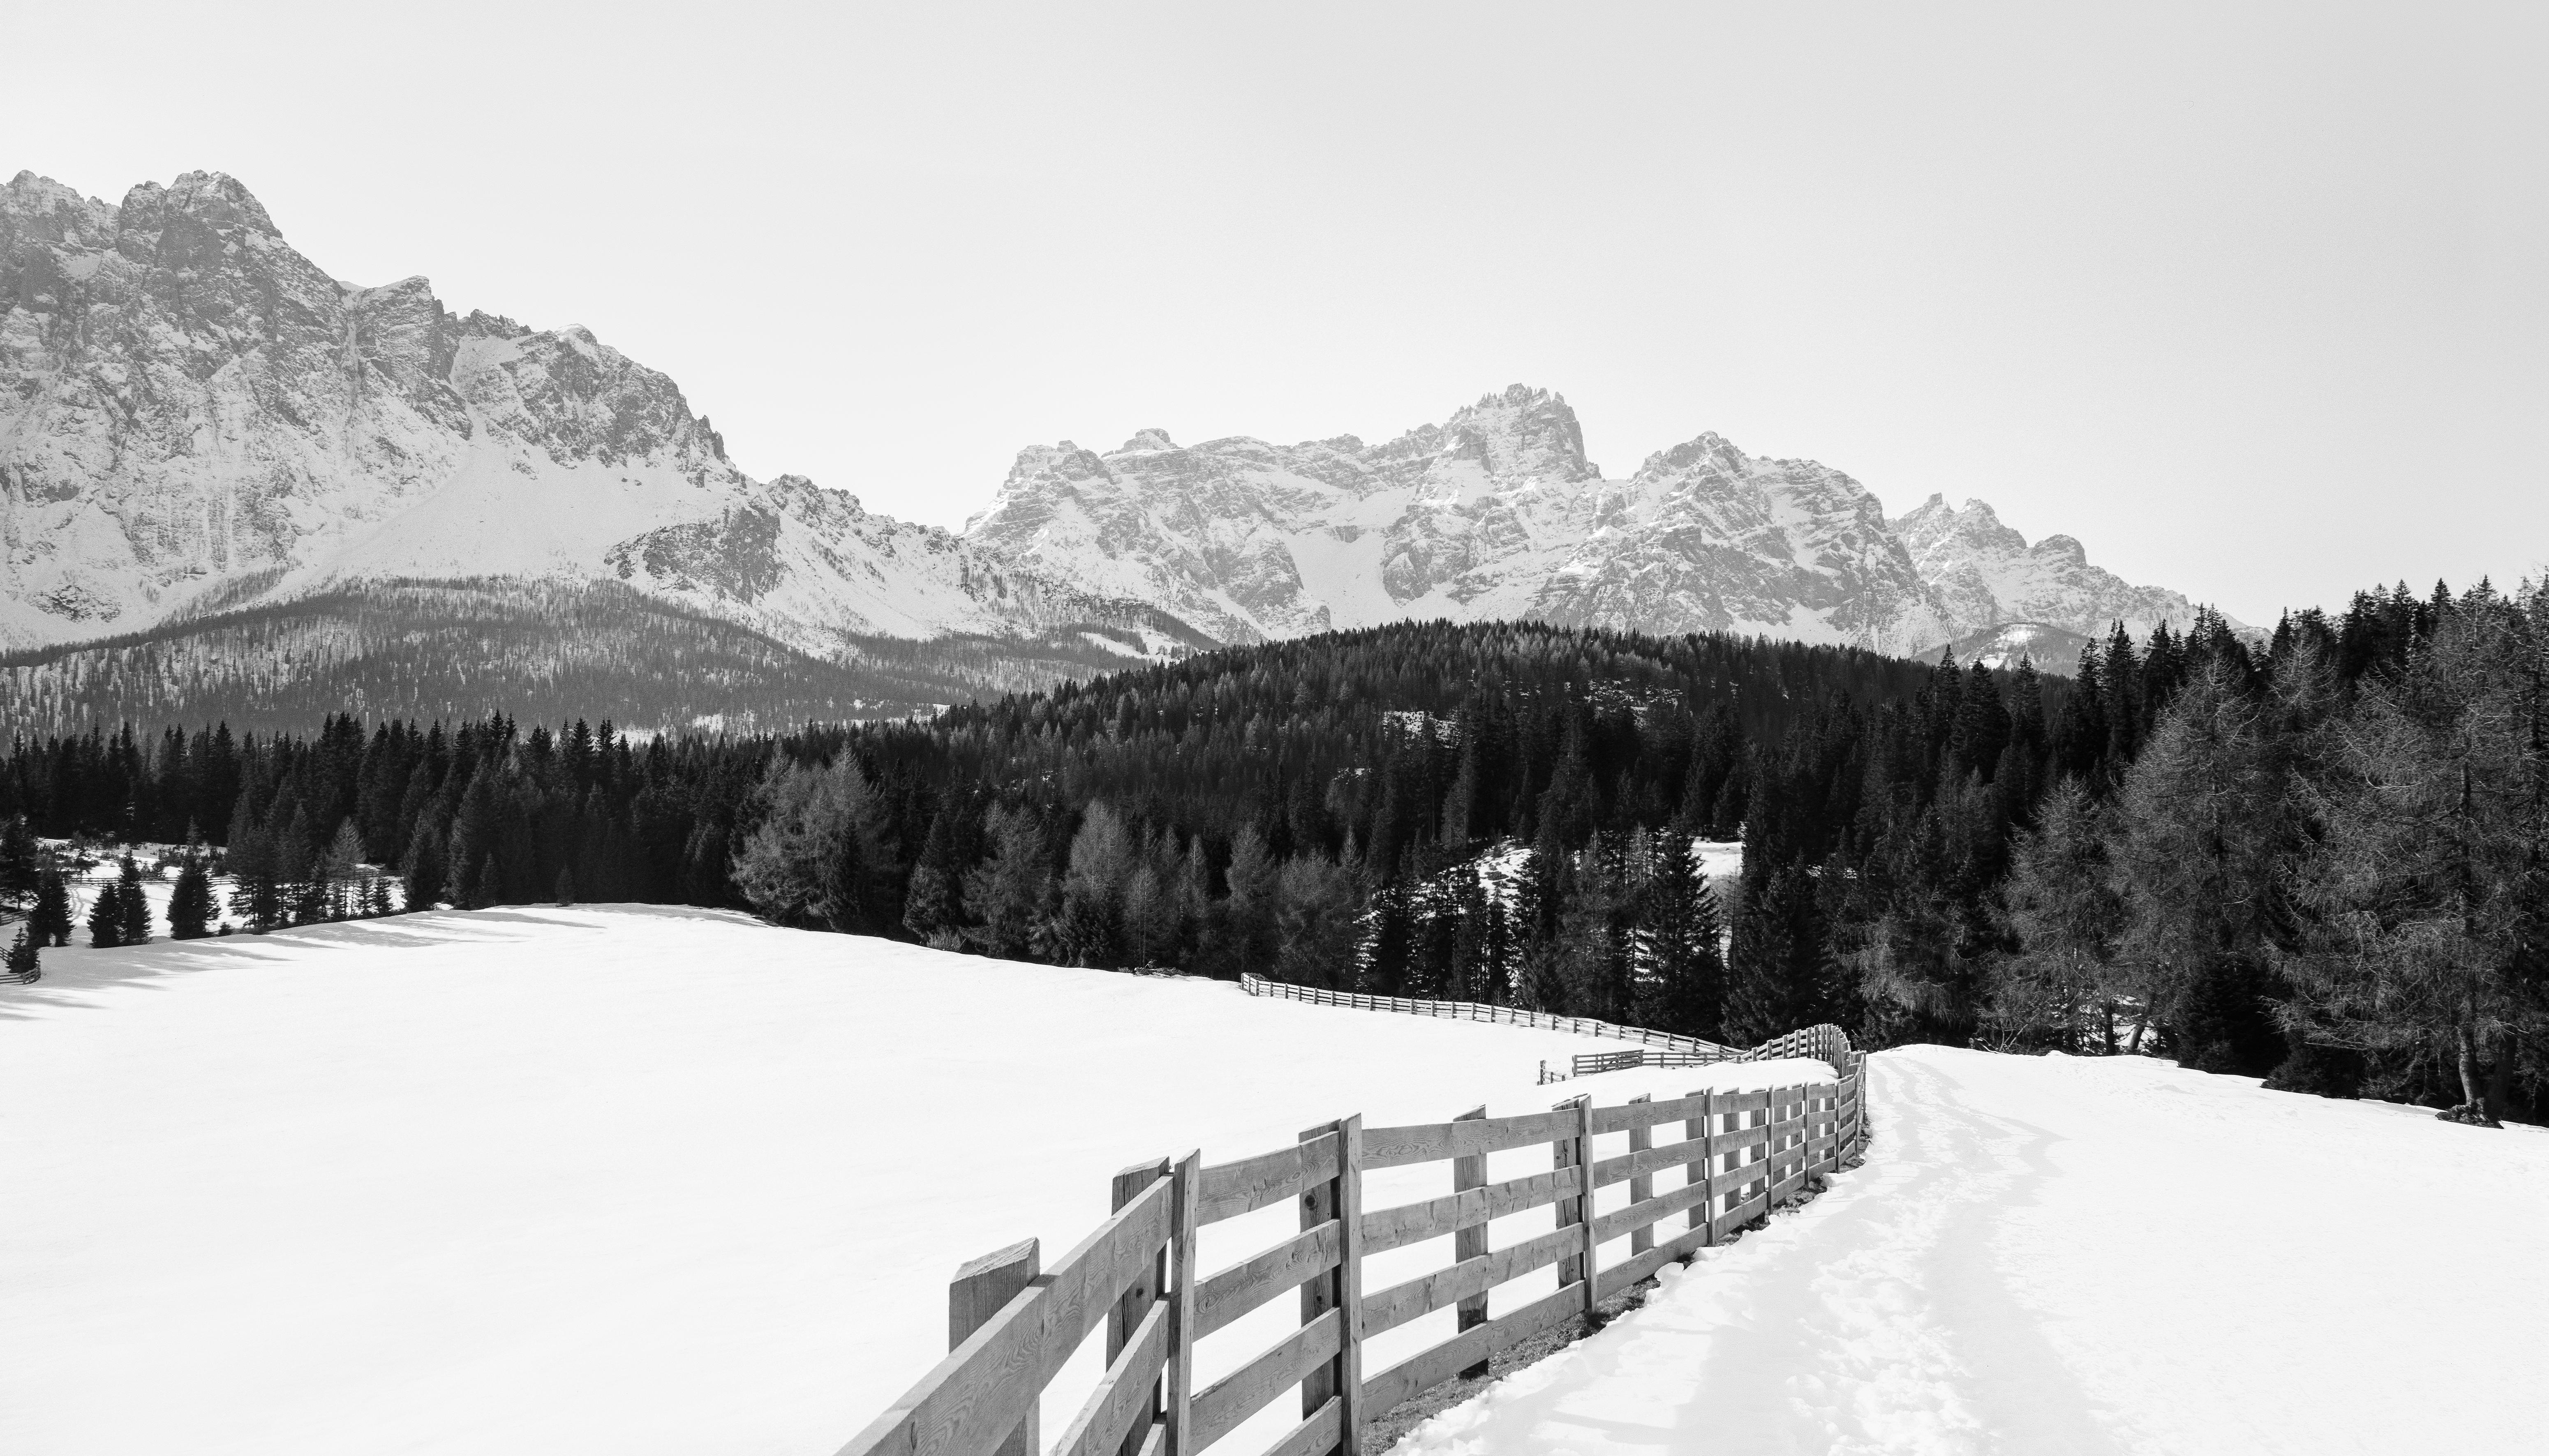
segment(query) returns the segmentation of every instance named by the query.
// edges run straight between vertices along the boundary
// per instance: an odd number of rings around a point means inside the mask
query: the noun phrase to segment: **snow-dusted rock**
[[[2022,534],[2002,523],[1988,502],[1969,499],[1960,511],[1935,494],[1925,503],[1891,522],[1920,572],[1937,593],[1954,637],[2002,624],[2031,622],[2097,638],[2121,620],[2138,639],[2164,620],[2182,631],[2192,620],[2195,604],[2176,591],[2130,585],[2110,571],[2090,565],[2081,543],[2067,535],[2051,535],[2030,546]]]
[[[137,187],[114,206],[22,171],[0,194],[0,647],[79,641],[367,583],[466,579],[610,580],[821,654],[856,654],[858,638],[1096,632],[1134,655],[1404,619],[1516,617],[1652,631],[1726,630],[1916,652],[2020,618],[2081,632],[2192,617],[2185,596],[2124,584],[2060,535],[2030,546],[1981,504],[1933,501],[1894,522],[1851,477],[1814,462],[1752,458],[1713,433],[1652,455],[1625,481],[1602,475],[1563,397],[1518,384],[1379,445],[1345,436],[1281,446],[1240,436],[1183,447],[1155,427],[1102,454],[1068,442],[1023,450],[990,506],[961,535],[866,512],[855,497],[795,477],[749,479],[674,383],[575,326],[542,331],[486,313],[451,314],[420,277],[368,289],[337,282],[291,247],[247,189],[218,172]]]
[[[0,642],[47,643],[132,630],[191,611],[300,595],[327,584],[400,578],[607,576],[816,650],[837,650],[848,633],[917,636],[1028,626],[1031,608],[1007,591],[999,564],[945,531],[869,515],[854,499],[792,477],[764,484],[743,476],[674,383],[575,327],[539,332],[486,314],[450,315],[421,277],[371,289],[337,283],[288,245],[258,202],[236,180],[212,172],[137,187],[115,207],[22,172],[0,196]]]

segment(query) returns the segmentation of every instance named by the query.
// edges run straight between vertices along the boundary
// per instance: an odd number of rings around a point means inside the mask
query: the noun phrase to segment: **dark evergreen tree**
[[[40,942],[32,933],[31,927],[21,924],[7,951],[4,965],[7,978],[19,984],[31,984],[41,979]]]
[[[124,921],[121,886],[111,883],[101,887],[91,904],[87,920],[91,948],[112,949],[121,946]]]
[[[179,940],[203,938],[209,934],[214,912],[214,895],[211,877],[201,854],[190,851],[184,858],[170,897],[168,920],[171,939]]]
[[[145,945],[151,939],[150,920],[147,898],[137,863],[131,855],[122,857],[118,886],[119,944],[130,946]]]
[[[73,930],[72,904],[66,880],[58,868],[48,865],[41,873],[37,897],[28,924],[39,946],[66,947]]]
[[[19,912],[28,912],[37,896],[44,866],[38,839],[24,814],[17,814],[0,821],[0,905]]]

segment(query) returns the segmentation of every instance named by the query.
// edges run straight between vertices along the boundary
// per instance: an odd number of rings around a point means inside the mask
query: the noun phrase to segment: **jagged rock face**
[[[1154,428],[1103,454],[1069,443],[1023,450],[991,505],[960,535],[868,513],[855,498],[790,475],[765,483],[743,476],[674,383],[574,327],[539,332],[487,313],[451,314],[421,277],[370,289],[336,282],[290,246],[255,198],[227,175],[194,172],[110,205],[23,172],[0,196],[0,647],[79,641],[367,583],[503,579],[609,581],[760,630],[805,652],[858,656],[866,636],[1053,635],[1144,654],[1410,618],[1522,618],[1653,631],[1725,630],[1914,652],[2019,617],[2084,632],[2192,616],[2184,596],[2123,584],[2058,535],[2031,547],[1979,504],[1931,503],[1893,523],[1856,481],[1813,462],[1752,458],[1712,433],[1653,455],[1624,482],[1603,477],[1563,397],[1518,385],[1376,446],[1348,435],[1284,446],[1239,437],[1183,447]]]
[[[1405,618],[1533,616],[1554,622],[1660,631],[1732,630],[1889,647],[1943,626],[1876,500],[1844,474],[1807,462],[1754,460],[1713,434],[1652,456],[1626,482],[1609,482],[1585,456],[1579,423],[1561,397],[1519,385],[1380,446],[1347,436],[1284,447],[1240,437],[1180,449],[1155,429],[1102,456],[1072,444],[1023,450],[991,508],[969,525],[968,536],[1039,575],[1091,592],[1142,596],[1229,639],[1272,637]]]
[[[485,314],[451,315],[420,277],[373,289],[337,283],[287,244],[257,200],[227,175],[191,172],[166,188],[144,183],[114,207],[22,172],[0,198],[0,641],[42,644],[127,631],[190,611],[284,597],[348,580],[508,576],[607,577],[747,623],[810,650],[836,650],[849,634],[1003,630],[1034,614],[1009,592],[998,564],[945,532],[868,515],[853,499],[790,477],[764,486],[734,469],[709,421],[693,414],[676,384],[573,327],[541,333]]]
[[[2164,589],[2132,586],[2113,573],[2089,564],[2082,544],[2068,535],[2051,535],[2030,546],[2022,534],[2002,523],[1988,503],[1969,499],[1960,511],[1935,494],[1924,504],[1890,523],[1936,593],[1950,629],[1939,641],[2007,623],[2040,623],[2087,637],[2101,637],[2120,620],[2138,638],[2165,620],[2184,630],[2194,617],[2194,603],[2181,593]]]

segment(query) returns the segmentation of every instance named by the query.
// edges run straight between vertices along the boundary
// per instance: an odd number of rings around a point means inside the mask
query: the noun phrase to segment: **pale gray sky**
[[[2549,561],[2549,26],[2543,5],[2280,5],[1066,6],[32,4],[11,0],[0,175],[24,166],[103,197],[199,167],[241,177],[316,263],[355,283],[427,274],[448,306],[576,323],[678,379],[751,473],[802,472],[888,512],[954,525],[986,502],[1020,445],[1066,437],[1105,448],[1152,424],[1180,438],[1390,436],[1515,380],[1563,391],[1608,473],[1708,428],[1758,454],[1812,457],[1849,471],[1899,512],[1934,492],[1986,499],[2028,535],[2076,534],[2097,562],[2257,619],[2378,580],[2513,576]]]

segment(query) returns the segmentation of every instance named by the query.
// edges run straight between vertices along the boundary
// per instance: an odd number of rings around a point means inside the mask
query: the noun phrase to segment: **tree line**
[[[747,908],[777,922],[1055,963],[1263,974],[1340,988],[1525,1004],[1745,1044],[1827,1019],[1866,1041],[2155,1051],[2311,1090],[2450,1102],[2474,1120],[2536,1113],[2539,1094],[2542,595],[2460,592],[2364,592],[2345,612],[2289,614],[2268,641],[2243,638],[2214,613],[2137,643],[2119,628],[2070,677],[1715,635],[1662,638],[1527,623],[1412,623],[1220,651],[902,722],[814,726],[784,734],[647,736],[490,717],[453,726],[330,717],[313,737],[133,729],[17,743],[0,776],[0,815],[23,814],[46,833],[202,841],[271,891],[234,900],[249,929],[291,922],[349,847],[406,874],[410,904],[643,899]],[[1741,876],[1712,884],[1695,846],[1741,838]]]

